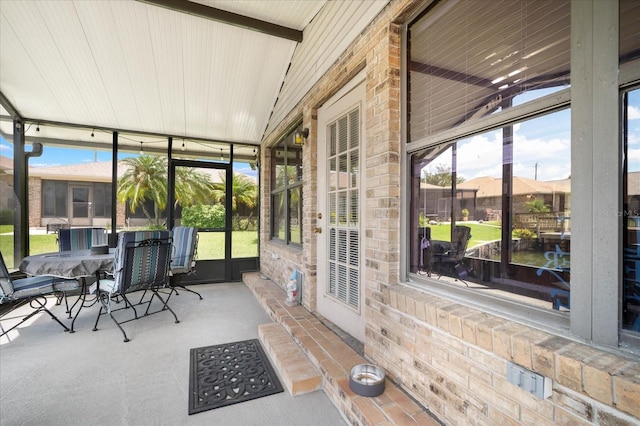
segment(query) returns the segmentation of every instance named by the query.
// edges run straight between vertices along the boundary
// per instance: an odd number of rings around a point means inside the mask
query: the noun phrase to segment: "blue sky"
[[[62,148],[45,146],[42,156],[30,159],[29,164],[33,167],[47,166],[66,165],[84,163],[88,163],[96,161],[111,161],[111,153],[106,151],[73,149],[69,148]],[[234,171],[239,172],[257,178],[257,170],[252,170],[248,164],[244,163],[234,163]],[[11,158],[13,158],[13,146],[0,136],[0,155]],[[130,152],[123,154],[119,154],[118,158],[120,159],[128,157],[132,155]],[[27,150],[31,149],[28,144]]]

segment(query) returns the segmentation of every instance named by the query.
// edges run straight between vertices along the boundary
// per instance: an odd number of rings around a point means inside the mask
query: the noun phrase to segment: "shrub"
[[[181,222],[182,226],[191,226],[199,228],[225,228],[225,208],[221,205],[215,205],[211,206],[207,205],[197,205],[183,208]]]
[[[532,230],[524,228],[518,228],[513,230],[512,235],[514,238],[527,239],[535,239],[536,235]]]
[[[13,225],[13,211],[10,209],[3,209],[5,210],[0,210],[0,225]]]

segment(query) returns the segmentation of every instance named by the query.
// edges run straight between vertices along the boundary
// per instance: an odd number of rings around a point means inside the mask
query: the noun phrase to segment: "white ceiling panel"
[[[109,130],[225,142],[259,144],[271,120],[279,121],[300,99],[380,10],[388,0],[333,2],[322,0],[200,0],[199,5],[223,10],[303,32],[304,37],[301,43],[288,39],[151,4],[155,1],[111,0],[92,1],[80,0],[0,0],[0,92],[10,105],[0,110],[0,129],[6,136],[11,134],[11,114],[14,109],[27,121],[45,123],[38,137],[65,139],[62,127],[51,124],[62,123],[105,131]],[[76,142],[84,140],[87,132],[77,131],[69,134],[69,139],[80,137]]]
[[[325,4],[327,0],[310,0],[302,1],[280,0],[199,0],[194,2],[235,13],[241,15],[247,16],[302,31],[307,25],[322,8]]]
[[[278,124],[285,116],[302,98],[340,56],[350,44],[378,14],[388,4],[388,0],[356,0],[352,1],[330,1],[304,30],[304,42],[296,51],[293,57],[291,67],[282,89],[271,120],[269,130]]]

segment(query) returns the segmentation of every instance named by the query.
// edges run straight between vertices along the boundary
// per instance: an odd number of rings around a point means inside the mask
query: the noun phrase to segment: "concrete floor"
[[[122,325],[132,341],[125,344],[121,333],[109,318],[101,318],[98,331],[92,331],[98,307],[84,308],[76,322],[76,334],[67,333],[45,313],[0,340],[0,425],[132,425],[290,425],[345,425],[345,421],[323,391],[318,391],[293,398],[287,391],[277,394],[188,416],[189,356],[191,348],[257,338],[257,325],[272,322],[243,282],[193,286],[205,298],[201,302],[195,295],[184,292],[172,298],[170,305],[181,321],[177,325],[168,311]],[[58,318],[66,318],[63,306],[55,306],[52,299],[49,304]]]

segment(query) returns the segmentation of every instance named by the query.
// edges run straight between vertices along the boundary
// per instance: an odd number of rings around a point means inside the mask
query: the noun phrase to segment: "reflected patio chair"
[[[143,316],[167,310],[173,314],[176,323],[180,322],[176,315],[167,304],[160,294],[158,290],[166,286],[170,260],[171,240],[169,231],[138,231],[136,232],[121,232],[118,236],[118,241],[115,252],[113,279],[101,279],[90,286],[90,294],[96,294],[100,302],[100,307],[93,331],[97,330],[98,323],[102,315],[109,315],[123,334],[125,343],[130,341],[121,324],[141,318],[137,312],[136,307],[146,306]],[[134,305],[129,300],[127,294],[137,291],[151,291],[153,296],[147,301],[140,301]],[[133,313],[133,318],[122,315],[124,319],[120,321],[114,316],[114,312],[129,310]],[[156,297],[162,303],[162,308],[156,311],[150,312],[150,307]],[[116,308],[112,305],[116,296],[121,296],[124,302],[124,307]]]
[[[452,235],[452,240],[445,248],[445,252],[433,253],[431,259],[434,270],[438,272],[438,278],[446,273],[468,285],[465,280],[468,279],[468,271],[462,262],[467,248],[468,242],[471,237],[471,228],[467,226],[463,226],[459,225],[454,228]]]
[[[196,257],[198,238],[198,231],[196,227],[190,227],[176,226],[173,230],[173,236],[172,251],[169,275],[170,279],[169,283],[173,294],[174,291],[178,296],[177,287],[195,294],[202,300],[202,296],[197,292],[182,285],[182,279],[185,275],[189,275],[195,273]]]
[[[50,317],[63,327],[64,331],[69,331],[69,328],[58,319],[46,306],[47,300],[47,296],[51,296],[55,294],[54,283],[59,279],[49,276],[36,276],[12,280],[7,268],[1,252],[0,253],[0,304],[10,303],[14,303],[13,307],[2,316],[5,317],[12,312],[28,303],[33,310],[16,323],[5,330],[0,323],[1,336],[6,334],[37,314],[45,311]],[[64,284],[73,285],[65,280]],[[75,281],[77,288],[79,288],[79,284]]]

